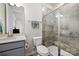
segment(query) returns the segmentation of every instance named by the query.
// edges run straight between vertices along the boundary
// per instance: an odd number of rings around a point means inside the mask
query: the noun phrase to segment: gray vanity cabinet
[[[25,54],[25,41],[23,39],[22,41],[18,41],[5,43],[0,44],[0,56],[24,56]]]

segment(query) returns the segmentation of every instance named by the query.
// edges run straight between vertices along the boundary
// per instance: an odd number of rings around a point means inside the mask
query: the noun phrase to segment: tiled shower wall
[[[43,21],[43,41],[45,46],[52,46],[50,45],[60,46],[61,49],[63,49],[68,52],[74,55],[79,55],[79,26],[78,28],[79,24],[79,4],[75,3],[77,4],[71,3],[67,4],[66,4],[61,7],[53,12],[46,16],[44,16]],[[59,34],[58,30],[58,27],[59,23],[58,25],[58,19],[60,22],[60,34],[58,38],[58,32]],[[59,14],[63,16],[59,18],[61,19],[60,20],[56,17],[57,13],[61,13]],[[58,43],[60,40],[60,44]]]
[[[55,13],[50,13],[50,14],[44,17],[43,20],[43,41],[44,43],[43,44],[48,47],[48,46],[52,46],[50,45],[54,44],[55,41],[57,41],[57,34],[58,30],[57,27],[58,29],[57,23],[58,25],[57,20],[56,16],[55,18]]]

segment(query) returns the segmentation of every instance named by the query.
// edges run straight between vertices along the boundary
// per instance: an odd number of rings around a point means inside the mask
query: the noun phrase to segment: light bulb
[[[22,5],[19,3],[14,4],[18,7],[20,7]]]
[[[14,3],[10,3],[10,5],[14,6],[15,4]]]
[[[20,7],[20,5],[15,5],[18,7]]]

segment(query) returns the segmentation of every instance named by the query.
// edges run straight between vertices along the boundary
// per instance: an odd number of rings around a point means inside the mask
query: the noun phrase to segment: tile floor
[[[58,56],[58,48],[55,46],[50,46],[49,48],[48,46],[49,53],[50,55],[48,56]],[[61,56],[75,56],[71,54],[61,49]],[[36,51],[34,51],[28,54],[25,55],[27,56],[39,56]]]

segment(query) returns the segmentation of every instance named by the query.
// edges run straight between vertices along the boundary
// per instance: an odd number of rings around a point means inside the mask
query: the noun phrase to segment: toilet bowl
[[[42,44],[42,37],[38,36],[40,37],[33,37],[33,41],[35,46],[37,50],[38,55],[43,56],[48,56],[49,52],[48,53],[48,48],[43,45]]]

